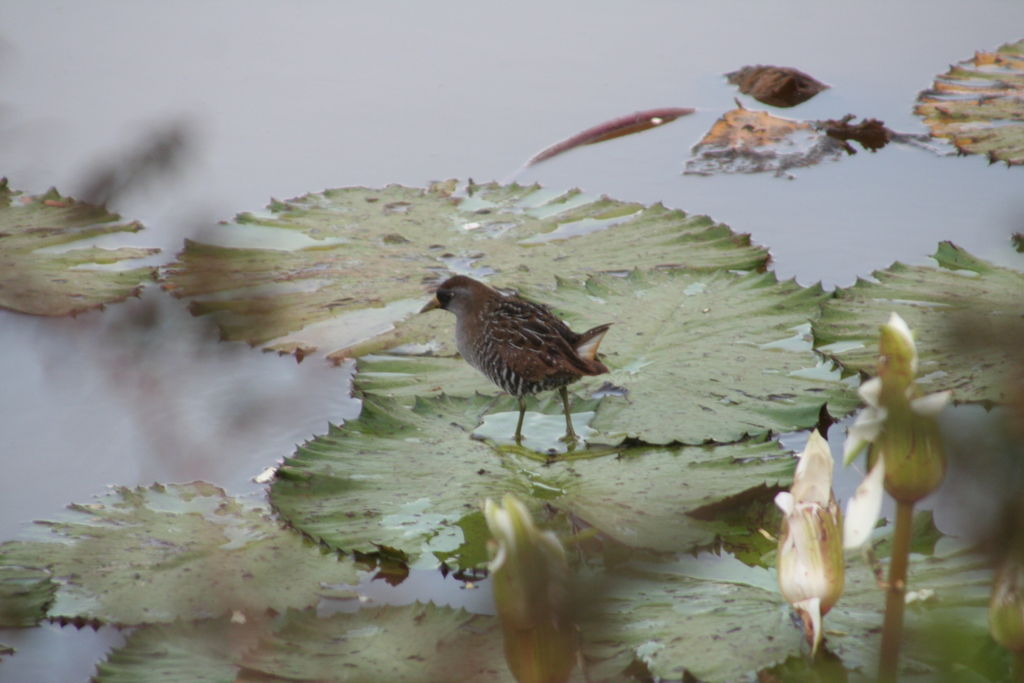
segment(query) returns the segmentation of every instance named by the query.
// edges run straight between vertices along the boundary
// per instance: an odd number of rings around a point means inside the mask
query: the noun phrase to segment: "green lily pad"
[[[95,621],[129,625],[215,617],[227,613],[255,614],[316,603],[326,584],[357,584],[359,577],[351,562],[322,557],[318,550],[308,547],[298,535],[286,531],[263,510],[239,503],[211,484],[197,483],[134,489],[118,488],[87,505],[72,505],[66,520],[40,522],[37,531],[43,540],[12,541],[0,545],[0,561],[6,567],[35,567],[47,570],[57,588],[47,616],[62,621]]]
[[[342,188],[269,205],[269,215],[242,214],[213,237],[249,246],[224,246],[188,242],[178,261],[164,270],[164,286],[177,296],[192,298],[191,309],[195,314],[215,314],[225,338],[301,355],[323,348],[335,357],[355,355],[408,342],[438,342],[451,350],[449,327],[437,317],[411,315],[424,303],[429,287],[449,272],[469,272],[503,286],[520,286],[532,282],[551,282],[554,275],[577,276],[599,271],[661,266],[695,269],[760,269],[766,265],[768,252],[714,221],[656,205],[648,207],[580,193],[545,190],[538,186],[457,184],[452,180],[423,189],[391,186],[382,189]]]
[[[319,616],[313,610],[291,610],[272,622],[238,625],[224,619],[197,623],[177,623],[139,628],[97,668],[96,683],[124,683],[174,680],[230,683],[234,681],[412,681],[421,682],[465,680],[515,682],[504,661],[501,630],[497,618],[429,604],[418,603],[399,607],[366,608],[356,612]]]
[[[28,314],[53,316],[74,315],[137,295],[145,281],[154,279],[155,267],[123,268],[121,263],[159,253],[159,249],[126,247],[111,249],[89,246],[74,247],[76,242],[109,234],[137,232],[143,228],[138,222],[122,223],[119,215],[108,212],[105,208],[84,203],[62,196],[54,189],[40,196],[29,196],[10,189],[6,179],[0,179],[0,307]]]
[[[602,432],[656,444],[722,442],[811,427],[816,423],[826,402],[833,415],[842,415],[856,405],[851,389],[820,363],[806,339],[808,322],[817,315],[820,304],[830,296],[817,287],[802,288],[793,281],[779,282],[772,273],[734,274],[722,271],[699,273],[678,270],[657,272],[633,271],[627,278],[597,275],[580,284],[562,280],[548,301],[557,309],[587,310],[589,317],[615,323],[602,346],[611,373],[589,379],[591,388],[607,382],[626,390],[626,396],[610,396],[601,402],[592,426]]]
[[[280,467],[268,495],[273,508],[296,529],[333,548],[364,553],[383,552],[411,562],[433,552],[450,552],[465,542],[459,520],[478,512],[481,501],[504,492],[504,462],[487,443],[468,438],[480,415],[493,401],[485,397],[423,399],[410,406],[367,394],[360,417],[305,444]]]
[[[775,666],[806,649],[803,637],[777,587],[774,569],[751,568],[730,557],[685,557],[670,563],[636,566],[611,574],[603,592],[593,597],[594,609],[580,626],[592,680],[622,680],[624,671],[639,662],[655,677],[673,680],[683,679],[685,671],[705,682],[746,680],[762,669]],[[985,614],[990,578],[980,558],[962,553],[931,557],[913,556],[909,576],[910,590],[933,589],[934,596],[907,609],[902,667],[903,673],[933,673],[945,664],[942,649],[930,636],[935,625],[954,615],[961,619],[961,632],[985,640]],[[824,619],[827,648],[841,659],[847,671],[875,672],[885,596],[868,568],[856,557],[848,562],[845,594]]]
[[[123,645],[110,653],[105,661],[99,663],[93,680],[97,683],[148,683],[152,681],[187,681],[199,683],[232,683],[237,680],[239,669],[236,663],[247,649],[255,645],[266,625],[236,624],[225,618],[198,622],[175,622],[168,624],[143,626],[134,630]]]
[[[604,322],[614,323],[600,350],[611,373],[588,378],[572,386],[577,392],[591,393],[609,389],[615,394],[602,400],[591,426],[602,433],[602,440],[617,442],[627,438],[653,444],[732,442],[748,437],[808,428],[816,424],[826,403],[832,416],[841,416],[858,405],[855,392],[811,350],[808,325],[828,296],[819,286],[803,288],[792,281],[780,282],[770,273],[693,272],[685,270],[634,271],[627,276],[595,275],[580,283],[560,278],[554,291],[527,289],[528,297],[547,303],[572,326],[582,329]],[[368,389],[396,397],[500,391],[483,376],[456,357],[376,357],[358,367]],[[453,317],[443,312],[431,314],[448,321],[447,336],[454,336]]]
[[[937,77],[932,88],[919,94],[915,112],[924,118],[934,136],[949,139],[961,153],[986,154],[991,162],[1004,161],[1009,165],[1024,163],[1024,39],[1015,43],[1005,44],[993,52],[978,51],[972,58],[951,67],[947,73]]]
[[[877,362],[879,329],[894,311],[905,320],[914,334],[919,356],[918,381],[926,391],[952,389],[955,401],[1004,402],[1010,390],[1006,382],[1016,361],[1022,330],[1024,273],[997,266],[974,257],[950,242],[941,242],[934,256],[939,268],[898,264],[872,274],[877,283],[860,279],[853,287],[838,290],[835,298],[825,303],[821,317],[812,324],[817,350],[840,363],[850,373],[874,374]]]
[[[47,607],[53,599],[56,586],[46,571],[37,567],[10,565],[0,545],[0,628],[16,628],[36,626],[46,615]]]
[[[463,568],[480,567],[487,558],[484,543],[488,536],[479,514],[482,500],[513,492],[537,508],[566,512],[612,539],[629,546],[664,551],[684,550],[713,541],[717,533],[712,524],[688,517],[687,512],[764,483],[789,482],[794,461],[775,444],[748,442],[722,447],[606,449],[585,450],[551,461],[524,448],[500,447],[472,436],[484,415],[507,414],[510,437],[516,410],[512,398],[438,396],[407,402],[364,393],[363,415],[301,446],[295,455],[285,461],[270,489],[271,505],[295,528],[332,548],[363,553],[381,552],[434,567],[439,560]],[[531,403],[564,428],[557,399]]]
[[[497,618],[489,615],[473,615],[462,610],[417,603],[400,607],[385,607],[319,618],[311,611],[290,611],[271,637],[241,659],[243,673],[239,680],[336,681],[500,681],[512,683],[514,679],[505,664],[500,626]]]

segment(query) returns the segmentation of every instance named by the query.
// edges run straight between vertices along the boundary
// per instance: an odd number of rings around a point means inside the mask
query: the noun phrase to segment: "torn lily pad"
[[[450,180],[425,189],[391,186],[382,189],[342,188],[271,204],[265,215],[239,214],[233,223],[217,227],[210,239],[242,242],[249,246],[227,246],[189,241],[177,261],[164,271],[164,287],[177,296],[191,298],[190,308],[196,315],[215,314],[225,339],[242,340],[269,350],[304,355],[320,348],[338,359],[406,343],[429,343],[448,350],[454,348],[442,319],[415,315],[431,287],[447,274],[461,273],[488,278],[489,284],[515,287],[553,281],[554,276],[581,276],[587,273],[644,266],[681,267],[700,270],[764,268],[768,252],[706,217],[690,215],[658,205],[646,206],[570,191],[551,191],[538,186],[458,184]],[[291,236],[284,248],[270,243],[272,232]],[[262,239],[268,248],[253,247]]]
[[[106,235],[139,232],[143,226],[137,222],[123,222],[120,217],[103,208],[64,197],[52,189],[43,195],[31,196],[10,189],[6,179],[0,179],[0,307],[27,314],[51,316],[74,315],[138,295],[145,281],[153,279],[156,268],[147,266],[131,268],[124,266],[126,262],[159,253],[160,249],[128,247],[109,249],[89,244],[88,240]]]
[[[925,391],[953,390],[955,400],[963,402],[1004,402],[1011,390],[1007,382],[1019,357],[1022,328],[1024,273],[982,261],[948,241],[941,243],[933,256],[939,267],[909,266],[899,263],[872,274],[875,281],[860,280],[851,287],[837,290],[836,297],[825,302],[821,317],[813,322],[814,341],[818,351],[840,363],[847,373],[875,374],[880,323],[895,312],[913,329],[919,355],[917,381]]]
[[[235,612],[245,615],[316,604],[324,584],[357,583],[359,578],[351,562],[324,556],[298,536],[284,529],[263,510],[240,503],[212,485],[198,482],[189,484],[116,489],[89,504],[69,506],[70,513],[62,520],[39,522],[32,540],[11,541],[0,545],[0,567],[34,567],[46,571],[57,589],[46,616],[59,621],[114,623],[120,625],[166,622],[176,619],[205,619]]]
[[[973,58],[951,66],[948,72],[936,78],[932,88],[919,94],[915,112],[922,117],[934,136],[950,140],[961,153],[985,154],[991,162],[1004,161],[1009,165],[1024,164],[1024,40],[1000,46],[996,51],[977,51]]]

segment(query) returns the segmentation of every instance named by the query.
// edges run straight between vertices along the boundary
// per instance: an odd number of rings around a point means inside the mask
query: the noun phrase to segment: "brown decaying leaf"
[[[600,142],[650,129],[694,112],[693,108],[660,108],[637,112],[616,118],[585,130],[562,141],[546,148],[532,157],[525,165],[529,166],[538,163],[579,146]]]
[[[736,71],[726,74],[728,81],[737,86],[742,93],[747,94],[765,104],[781,107],[792,107],[811,98],[829,86],[818,81],[806,73],[790,67],[783,67],[758,65],[756,66],[746,66]]]
[[[885,126],[884,122],[873,118],[865,119],[859,124],[851,125],[850,121],[856,117],[851,113],[838,120],[832,119],[818,122],[818,126],[829,136],[840,141],[848,154],[855,154],[856,150],[846,142],[851,139],[860,143],[865,149],[874,152],[888,144],[891,139],[893,132]]]

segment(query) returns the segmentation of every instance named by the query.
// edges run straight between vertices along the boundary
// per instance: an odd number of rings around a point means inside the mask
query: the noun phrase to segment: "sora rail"
[[[439,286],[433,299],[424,306],[421,312],[442,308],[456,315],[456,344],[462,357],[505,391],[517,397],[519,410],[515,441],[521,444],[526,395],[557,388],[561,393],[566,421],[566,441],[572,443],[578,440],[573,428],[566,385],[586,376],[607,373],[607,367],[597,359],[597,350],[611,323],[603,324],[581,333],[574,332],[543,305],[527,301],[517,296],[502,293],[472,278],[458,275],[448,279]]]

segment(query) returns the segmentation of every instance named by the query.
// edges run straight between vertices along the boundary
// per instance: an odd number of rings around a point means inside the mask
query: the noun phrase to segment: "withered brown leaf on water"
[[[855,154],[856,150],[846,142],[852,140],[858,142],[866,149],[873,152],[885,146],[892,138],[893,133],[879,119],[869,118],[851,126],[850,121],[856,117],[852,114],[848,114],[839,120],[831,119],[818,122],[818,126],[829,136],[841,142],[845,151],[849,154]]]
[[[783,107],[791,107],[808,100],[829,86],[818,81],[806,73],[790,67],[758,65],[743,67],[736,71],[726,74],[728,81],[737,86],[742,93],[747,94],[768,105]]]
[[[710,175],[721,173],[753,173],[771,171],[777,176],[787,177],[787,169],[814,165],[826,159],[840,158],[843,144],[828,136],[811,121],[801,121],[779,117],[762,110],[748,110],[737,102],[737,108],[727,112],[715,122],[704,138],[692,148],[693,156],[686,164],[685,174]]]

